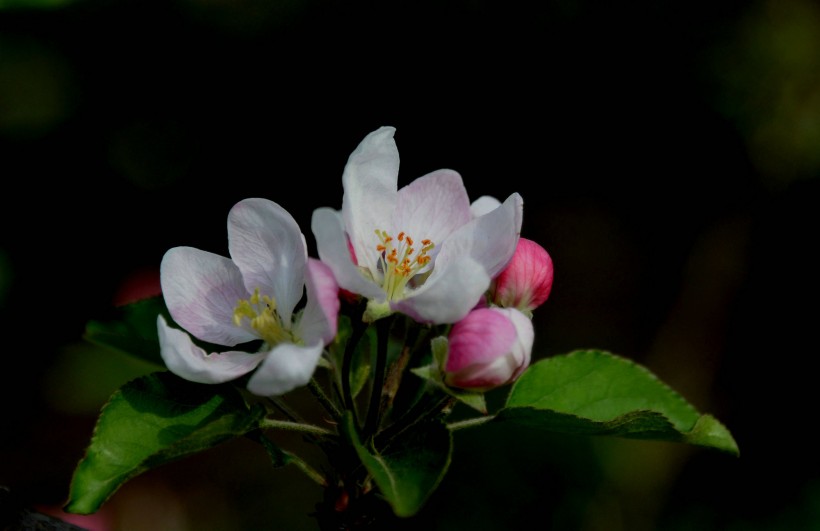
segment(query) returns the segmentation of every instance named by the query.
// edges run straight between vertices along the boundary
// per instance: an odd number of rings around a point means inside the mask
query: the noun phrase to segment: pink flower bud
[[[444,369],[446,384],[453,387],[483,391],[511,383],[529,366],[534,336],[534,330],[530,318],[513,308],[479,308],[473,310],[463,319],[453,325],[448,338],[448,354]]]
[[[494,280],[490,288],[490,299],[496,305],[507,308],[515,308],[523,312],[530,312],[545,302],[550,294],[554,277],[553,264],[551,258],[545,249],[535,242],[524,238],[520,238],[513,256],[509,264]]]

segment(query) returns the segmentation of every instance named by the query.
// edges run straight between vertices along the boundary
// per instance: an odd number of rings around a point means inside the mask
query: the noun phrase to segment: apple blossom
[[[519,237],[523,213],[523,201],[519,194],[513,193],[503,203],[496,201],[492,208],[482,208],[481,215],[474,215],[461,175],[452,170],[442,169],[429,173],[398,189],[399,154],[393,137],[396,128],[384,126],[370,133],[351,154],[343,172],[343,198],[341,211],[326,207],[315,209],[312,219],[312,229],[316,239],[319,258],[329,266],[342,289],[363,296],[368,302],[365,320],[372,321],[399,311],[423,323],[450,324],[462,319],[476,304],[488,288],[492,279],[500,273],[512,257]]]
[[[228,215],[229,258],[191,247],[175,247],[165,252],[159,269],[162,292],[171,317],[184,331],[170,326],[161,315],[157,318],[162,357],[169,369],[179,376],[198,383],[220,383],[237,378],[253,371],[246,387],[253,393],[262,396],[280,395],[309,382],[325,346],[335,338],[339,310],[338,287],[329,268],[318,260],[308,258],[304,236],[292,216],[278,204],[265,199],[253,198],[238,202]],[[191,337],[219,346],[231,347],[262,339],[261,349],[254,353],[237,350],[209,353],[194,342]],[[303,311],[294,312],[306,288],[307,299]]]
[[[552,259],[545,249],[534,241],[524,238],[520,238],[512,259],[508,265],[492,282],[489,295],[490,302],[502,307],[512,307],[528,314],[547,300],[551,291],[554,274]]]
[[[448,337],[448,352],[443,369],[444,381],[448,386],[478,391],[484,391],[511,383],[517,379],[529,365],[534,338],[534,331],[531,319],[515,308],[476,308],[463,319],[453,325]]]

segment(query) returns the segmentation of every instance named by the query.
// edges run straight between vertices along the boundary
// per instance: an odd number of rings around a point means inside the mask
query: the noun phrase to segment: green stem
[[[352,413],[355,425],[358,426],[358,421],[356,408],[351,388],[350,379],[352,368],[352,361],[356,347],[364,334],[368,324],[359,319],[354,324],[351,336],[346,343],[342,366],[342,372],[341,376],[342,382],[342,397],[345,408]]]
[[[448,429],[455,431],[461,429],[468,428],[480,425],[490,421],[494,419],[496,415],[488,415],[490,416],[478,417],[454,422],[447,424]]]
[[[393,317],[387,317],[376,322],[377,330],[377,341],[376,364],[372,385],[370,401],[368,408],[366,421],[363,433],[365,438],[368,438],[375,433],[378,428],[380,413],[381,400],[386,374],[389,337]]]
[[[337,422],[341,419],[342,413],[334,403],[329,399],[324,391],[314,377],[312,377],[308,384],[309,389],[333,418]]]
[[[263,418],[259,424],[260,428],[273,428],[299,432],[322,436],[333,436],[334,434],[330,431],[320,427],[310,424],[281,420]]]
[[[303,460],[295,455],[288,453],[291,463],[292,463],[301,470],[311,479],[319,485],[323,487],[328,487],[330,482],[319,472],[309,465]]]
[[[284,402],[281,398],[277,397],[268,397],[271,403],[277,408],[286,416],[292,421],[298,423],[305,423],[304,419]]]

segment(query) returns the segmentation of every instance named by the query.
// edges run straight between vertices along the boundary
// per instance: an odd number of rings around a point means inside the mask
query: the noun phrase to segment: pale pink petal
[[[238,300],[248,298],[248,294],[243,284],[241,273],[234,263],[228,258],[190,247],[175,247],[165,252],[160,267],[161,286],[165,302],[174,321],[198,339],[220,345],[231,346],[259,338],[249,330],[235,326],[233,322],[233,314]]]
[[[446,252],[446,247],[457,241],[458,252],[466,252],[475,260],[482,264],[491,278],[496,277],[510,261],[514,253],[520,234],[523,217],[523,200],[517,192],[507,198],[501,206],[471,221],[460,228],[448,238],[442,247],[441,253]]]
[[[232,258],[241,271],[246,289],[251,294],[258,288],[261,294],[271,296],[275,299],[278,313],[285,323],[291,323],[293,309],[303,296],[307,253],[303,236],[294,218],[278,204],[263,198],[250,198],[238,202],[231,210],[228,217],[229,250]]]
[[[378,242],[374,234],[375,229],[390,230],[388,225],[396,208],[399,165],[399,153],[394,139],[395,127],[384,126],[367,135],[349,157],[342,176],[344,192],[342,206],[344,225],[354,248],[358,263],[371,271],[376,271],[378,255],[373,251]]]
[[[383,301],[387,297],[381,287],[370,278],[363,276],[362,271],[353,261],[348,241],[343,229],[341,216],[338,211],[325,207],[314,210],[312,217],[311,228],[316,241],[318,254],[322,262],[329,266],[339,286],[348,291],[359,294],[365,297]]]
[[[233,380],[253,370],[265,358],[265,353],[252,354],[247,352],[233,351],[209,354],[204,350],[194,344],[188,334],[179,329],[171,328],[161,314],[157,320],[161,357],[170,371],[187,380],[199,383],[215,384]]]
[[[416,247],[420,248],[422,239],[430,239],[438,246],[453,232],[471,219],[469,198],[460,175],[452,170],[442,169],[418,178],[399,190],[397,207],[392,226],[392,236],[396,237],[399,231],[403,231],[415,240]],[[434,249],[431,256],[435,256],[439,249]]]
[[[497,198],[486,195],[480,197],[473,202],[470,207],[471,213],[474,218],[488,213],[502,204]]]
[[[490,283],[490,278],[482,265],[468,256],[457,252],[455,246],[445,246],[436,260],[434,269],[423,285],[410,291],[405,299],[391,303],[391,308],[408,315],[421,322],[436,324],[448,324],[458,321],[468,314],[479,302]]]
[[[288,343],[279,344],[268,354],[264,361],[252,375],[247,386],[248,390],[259,396],[278,396],[305,385],[309,382],[314,372],[324,348],[323,343],[319,341],[309,346],[300,346]]]
[[[532,321],[529,317],[514,308],[504,309],[495,308],[496,311],[503,312],[509,317],[516,329],[516,343],[513,348],[511,353],[513,358],[518,365],[516,370],[511,377],[511,381],[517,379],[530,365],[535,333]]]
[[[305,308],[299,322],[297,331],[300,338],[307,343],[313,343],[317,340],[321,340],[324,346],[328,344],[335,338],[337,330],[338,315],[340,308],[339,289],[331,270],[325,263],[310,257],[307,266],[306,284],[307,292],[307,300]]]

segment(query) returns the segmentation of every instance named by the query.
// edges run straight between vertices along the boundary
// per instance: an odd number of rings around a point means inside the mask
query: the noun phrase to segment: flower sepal
[[[484,392],[461,389],[451,387],[446,384],[443,369],[445,365],[448,349],[448,341],[445,336],[435,337],[431,342],[431,348],[433,356],[433,361],[428,365],[410,369],[412,373],[424,379],[437,388],[443,391],[450,396],[465,404],[475,410],[483,414],[488,414]]]

